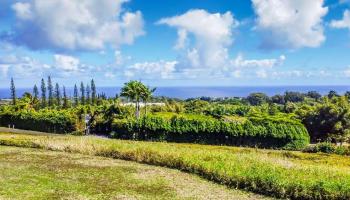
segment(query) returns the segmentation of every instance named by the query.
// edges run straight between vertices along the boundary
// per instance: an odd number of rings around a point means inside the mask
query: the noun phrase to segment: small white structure
[[[165,106],[165,103],[147,103],[147,106]],[[133,106],[136,104],[133,102],[128,102],[126,103],[121,103],[122,106],[131,106],[129,105]],[[141,102],[139,103],[140,107],[144,107],[145,105],[145,103]]]

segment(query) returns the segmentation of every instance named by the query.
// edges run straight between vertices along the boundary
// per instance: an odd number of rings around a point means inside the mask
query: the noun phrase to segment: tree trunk
[[[147,101],[144,102],[145,106],[145,116],[147,116]]]
[[[136,118],[139,119],[139,103],[137,100],[136,105]]]

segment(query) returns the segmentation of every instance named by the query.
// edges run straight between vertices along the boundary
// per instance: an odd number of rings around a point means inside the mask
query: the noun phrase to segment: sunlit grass
[[[211,183],[192,175],[169,169],[113,159],[79,154],[66,153],[24,148],[0,146],[0,199],[107,199],[208,199],[267,199],[263,197],[236,190],[231,190],[222,186]]]
[[[188,144],[125,141],[119,140],[113,140],[91,136],[87,137],[61,136],[47,136],[16,134],[8,134],[4,133],[0,135],[0,144],[5,145],[32,147],[58,151],[75,152],[91,155],[95,155],[134,161],[179,169],[198,174],[208,179],[236,188],[241,188],[259,193],[280,197],[286,197],[294,199],[350,199],[350,158],[341,156],[321,154],[310,154],[298,152],[265,150],[250,148],[228,147]]]

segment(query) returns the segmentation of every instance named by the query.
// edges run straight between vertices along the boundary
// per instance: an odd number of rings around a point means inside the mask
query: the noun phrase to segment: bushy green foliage
[[[350,103],[346,97],[335,97],[331,99],[325,98],[319,103],[315,105],[302,105],[295,113],[302,119],[303,123],[307,128],[313,141],[321,140],[322,141],[331,140],[334,142],[345,142],[349,141],[350,135]]]
[[[76,117],[70,112],[66,110],[59,111],[57,110],[48,110],[46,109],[37,111],[30,109],[17,111],[17,112],[10,110],[3,109],[0,113],[0,125],[3,126],[13,125],[17,128],[22,129],[39,131],[46,132],[65,133],[69,133],[76,130]]]
[[[248,114],[251,109],[251,107],[246,105],[233,105],[217,104],[213,104],[215,105],[208,106],[203,112],[204,114],[212,116],[216,118],[221,118],[224,116],[232,115],[245,116]]]
[[[149,116],[138,119],[132,119],[114,120],[112,128],[116,134],[112,135],[117,138],[127,139],[148,140],[182,142],[192,142],[208,144],[242,145],[247,146],[252,146],[269,148],[300,149],[306,146],[309,142],[309,137],[306,129],[301,124],[296,121],[292,123],[287,122],[283,123],[277,122],[267,119],[261,119],[247,120],[242,123],[232,122],[226,122],[222,120],[200,117],[191,119],[181,116],[174,115],[170,120],[159,116]]]
[[[261,105],[268,102],[269,101],[269,97],[266,94],[262,93],[251,93],[246,99],[249,103],[249,104],[254,106]]]
[[[321,143],[317,143],[319,144],[309,146],[303,149],[302,151],[308,153],[317,153],[319,152],[331,154],[346,155],[350,155],[350,147],[348,146],[338,146],[329,142],[323,142]]]
[[[304,100],[305,96],[305,94],[299,92],[287,91],[286,93],[285,91],[284,98],[285,102],[302,102]]]
[[[207,107],[208,105],[209,107],[209,102],[201,100],[193,100],[186,102],[186,103],[184,107],[187,113],[202,113]]]

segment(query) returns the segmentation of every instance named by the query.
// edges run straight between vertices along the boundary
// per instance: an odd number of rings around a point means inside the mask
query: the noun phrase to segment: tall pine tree
[[[48,86],[48,106],[51,107],[54,105],[53,91],[53,87],[52,83],[51,78],[52,77],[48,76],[48,84],[47,82]]]
[[[42,79],[41,82],[41,104],[43,108],[47,106],[46,97],[46,87],[44,79]]]
[[[10,88],[11,92],[12,105],[16,105],[16,99],[17,101],[16,92],[14,81],[12,77],[11,79],[11,84]]]
[[[79,98],[77,85],[75,83],[74,90],[74,106],[78,106],[79,104]]]
[[[83,83],[82,81],[80,86],[81,98],[81,104],[84,105],[85,105],[85,88]]]
[[[58,83],[56,83],[55,88],[55,102],[57,106],[61,106],[61,97],[60,88]]]
[[[37,85],[35,84],[33,88],[33,94],[35,100],[36,98],[36,101],[39,97],[39,93]]]
[[[89,83],[86,87],[86,104],[89,104],[87,105],[91,104],[91,96],[90,98],[91,90]]]
[[[97,101],[97,97],[96,88],[93,78],[91,81],[91,100],[93,105],[95,105]]]
[[[63,108],[68,108],[68,98],[66,92],[65,86],[63,86]]]

